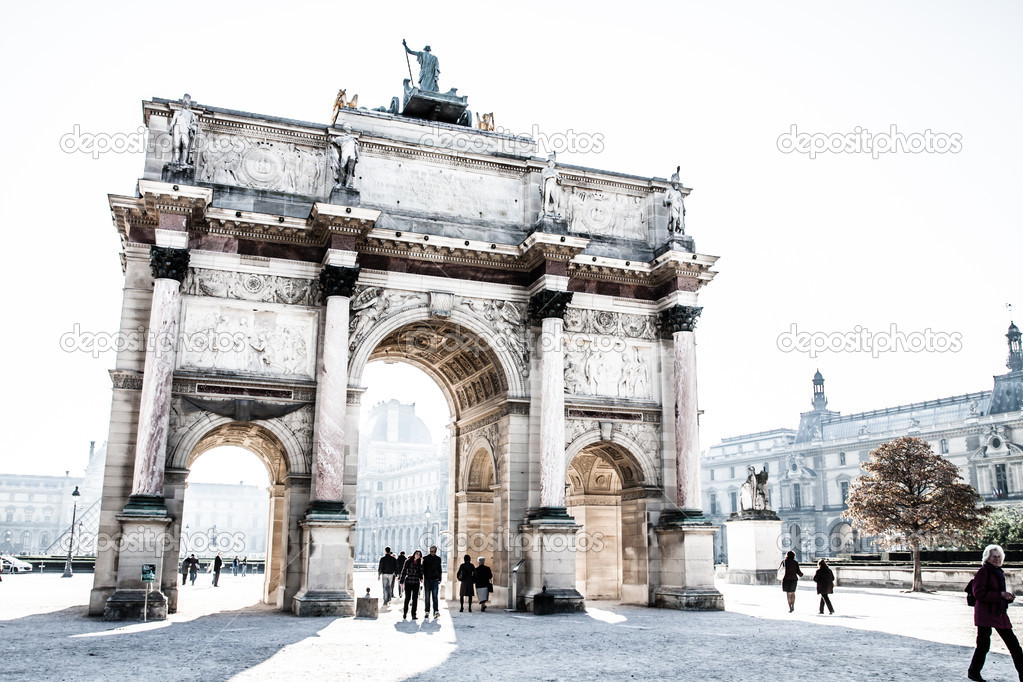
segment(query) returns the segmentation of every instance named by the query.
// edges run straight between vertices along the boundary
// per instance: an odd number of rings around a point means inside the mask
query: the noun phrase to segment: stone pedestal
[[[329,204],[352,207],[357,207],[360,205],[361,197],[359,190],[348,187],[341,187],[336,185],[332,187],[329,199]]]
[[[354,522],[346,520],[322,520],[314,518],[307,518],[302,521],[301,588],[292,601],[292,611],[299,616],[354,616],[356,603],[353,594],[353,547],[351,543]]]
[[[560,215],[553,215],[545,214],[539,216],[531,232],[536,232],[550,234],[568,234],[568,224],[566,219]]]
[[[765,585],[777,583],[777,568],[781,551],[779,540],[781,532],[781,522],[778,518],[744,518],[738,516],[727,520],[728,583]]]
[[[519,528],[527,560],[525,578],[526,588],[518,598],[520,602],[512,608],[533,612],[538,614],[573,612],[585,610],[584,598],[576,588],[576,533],[581,528],[562,508],[559,516],[555,510],[544,509],[545,516],[535,516]],[[540,610],[536,612],[534,601],[541,594]]]
[[[692,237],[685,235],[673,235],[670,239],[654,251],[654,257],[656,258],[670,251],[679,251],[683,252],[696,253],[695,243]]]
[[[655,606],[683,610],[724,610],[724,597],[714,586],[713,549],[713,535],[717,528],[704,522],[688,526],[684,521],[673,519],[668,523],[661,523],[656,530],[661,555],[660,586],[655,593]]]
[[[143,564],[153,564],[161,570],[165,551],[172,551],[171,539],[167,530],[172,521],[169,517],[119,515],[122,535],[119,549],[116,591],[106,600],[102,619],[109,621],[132,620],[142,620],[144,608],[147,620],[163,620],[167,618],[168,604],[166,597],[160,590],[161,576],[156,575],[156,582],[152,583],[147,597],[147,584],[142,582],[141,577]]]
[[[379,612],[379,599],[371,597],[358,597],[356,607],[356,617],[377,619]]]
[[[173,162],[169,162],[164,165],[162,171],[161,178],[163,182],[187,185],[194,185],[195,179],[195,167],[192,165]]]

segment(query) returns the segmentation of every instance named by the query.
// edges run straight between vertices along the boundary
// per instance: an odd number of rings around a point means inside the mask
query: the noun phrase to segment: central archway
[[[486,302],[466,311],[454,310],[443,319],[429,317],[426,309],[407,311],[377,322],[353,349],[349,385],[361,385],[365,366],[369,361],[402,362],[422,370],[439,385],[450,412],[447,532],[436,542],[446,556],[448,569],[447,595],[453,594],[454,574],[463,554],[486,557],[494,572],[495,600],[504,599],[507,593],[509,556],[507,489],[502,485],[508,464],[509,439],[513,421],[528,429],[528,407],[512,409],[509,404],[511,397],[526,395],[525,380],[528,376],[528,356],[524,325],[513,330],[496,324],[488,328],[471,310],[498,310],[524,323],[524,311],[507,302]],[[358,336],[358,321],[352,322],[353,336]],[[348,442],[354,446],[359,438],[351,437]],[[357,517],[373,510],[358,510]],[[358,456],[347,459],[354,465]],[[417,538],[409,546],[418,547]]]

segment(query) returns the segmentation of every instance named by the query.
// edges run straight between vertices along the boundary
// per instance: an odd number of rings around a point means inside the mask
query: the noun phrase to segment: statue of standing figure
[[[769,510],[768,490],[767,488],[768,474],[766,470],[756,473],[755,467],[751,465],[748,469],[748,475],[740,490],[740,511],[764,511]]]
[[[418,85],[420,91],[427,92],[439,92],[439,60],[432,54],[430,45],[425,46],[423,51],[414,51],[408,48],[406,41],[403,39],[402,43],[407,53],[415,55],[420,66]]]
[[[349,124],[345,123],[340,134],[331,138],[331,144],[329,150],[329,160],[335,183],[334,189],[347,189],[353,187],[355,170],[359,157],[358,141]]]
[[[546,167],[542,169],[539,190],[541,198],[541,216],[561,217],[560,206],[560,189],[561,177],[556,167],[556,155],[553,153],[548,156]]]
[[[189,165],[189,159],[198,130],[198,120],[196,114],[190,109],[191,97],[186,93],[182,99],[183,106],[174,113],[170,123],[170,132],[172,143],[172,154],[171,163],[182,165]]]
[[[667,229],[669,237],[678,234],[685,235],[685,216],[684,195],[682,191],[679,175],[680,166],[677,166],[676,171],[670,178],[671,186],[665,193],[663,201],[663,205],[668,207],[668,218]]]

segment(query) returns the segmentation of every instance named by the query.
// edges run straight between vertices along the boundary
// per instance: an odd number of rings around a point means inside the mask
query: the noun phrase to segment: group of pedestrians
[[[429,618],[432,604],[434,618],[439,618],[439,589],[443,574],[442,562],[435,545],[430,547],[429,554],[424,557],[420,550],[415,550],[411,557],[406,557],[404,550],[396,557],[390,547],[386,547],[384,556],[378,561],[378,578],[381,583],[384,605],[388,605],[394,597],[394,586],[397,582],[399,598],[404,593],[403,620],[408,618],[410,604],[413,621],[417,619],[417,608],[420,589],[424,594],[424,618]],[[468,596],[470,613],[474,590],[480,604],[481,611],[485,611],[493,585],[493,574],[484,557],[479,557],[477,566],[473,566],[470,555],[465,555],[464,562],[458,569],[459,593],[461,606],[460,611],[464,611],[464,599]]]
[[[194,587],[201,565],[199,560],[194,553],[187,558],[183,560],[181,565],[182,585],[188,584],[189,579]],[[220,552],[218,553],[209,568],[213,574],[213,580],[212,585],[219,588],[219,579],[225,563]],[[247,557],[239,561],[237,555],[232,562],[233,575],[237,576],[240,568],[243,576],[246,574],[248,565]]]
[[[977,628],[976,647],[967,672],[968,679],[978,682],[984,682],[981,672],[990,649],[992,630],[999,634],[1010,654],[1020,682],[1023,682],[1023,650],[1013,630],[1008,614],[1008,607],[1015,599],[1014,593],[1008,590],[1002,564],[1006,554],[1000,545],[988,545],[982,552],[982,565],[975,575],[971,583],[974,613],[974,624]],[[794,611],[796,585],[799,577],[803,575],[793,552],[789,551],[779,568],[783,590],[786,594],[790,613]],[[835,577],[825,559],[820,559],[814,578],[820,598],[819,611],[822,615],[826,605],[831,615],[835,613],[829,597],[834,591]]]

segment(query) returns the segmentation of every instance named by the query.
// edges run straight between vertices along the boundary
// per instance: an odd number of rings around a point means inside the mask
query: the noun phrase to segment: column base
[[[655,593],[655,606],[662,608],[691,611],[724,611],[724,599],[722,594],[713,588],[664,587],[659,589]]]
[[[520,596],[521,605],[517,610],[527,611],[537,615],[548,615],[562,613],[585,612],[585,599],[576,589],[554,589],[542,590],[527,592]]]
[[[309,591],[295,596],[292,602],[292,610],[295,615],[304,617],[311,616],[322,616],[347,617],[355,615],[356,600],[348,593],[344,591]]]
[[[343,501],[312,500],[309,505],[305,516],[310,519],[329,521],[348,521],[350,517]]]
[[[699,509],[677,509],[673,508],[663,510],[659,516],[658,526],[665,527],[690,526],[709,526],[713,523],[703,515],[703,511]]]
[[[146,620],[166,620],[168,613],[168,605],[165,596],[159,591],[151,591],[146,598],[146,589],[125,589],[116,591],[106,601],[103,613],[103,621]]]
[[[778,584],[777,573],[777,569],[752,570],[748,569],[733,569],[729,567],[727,574],[727,581],[731,584],[760,585],[774,585]]]
[[[130,495],[123,511],[124,516],[161,517],[167,517],[167,511],[165,499],[161,496],[153,495]]]

